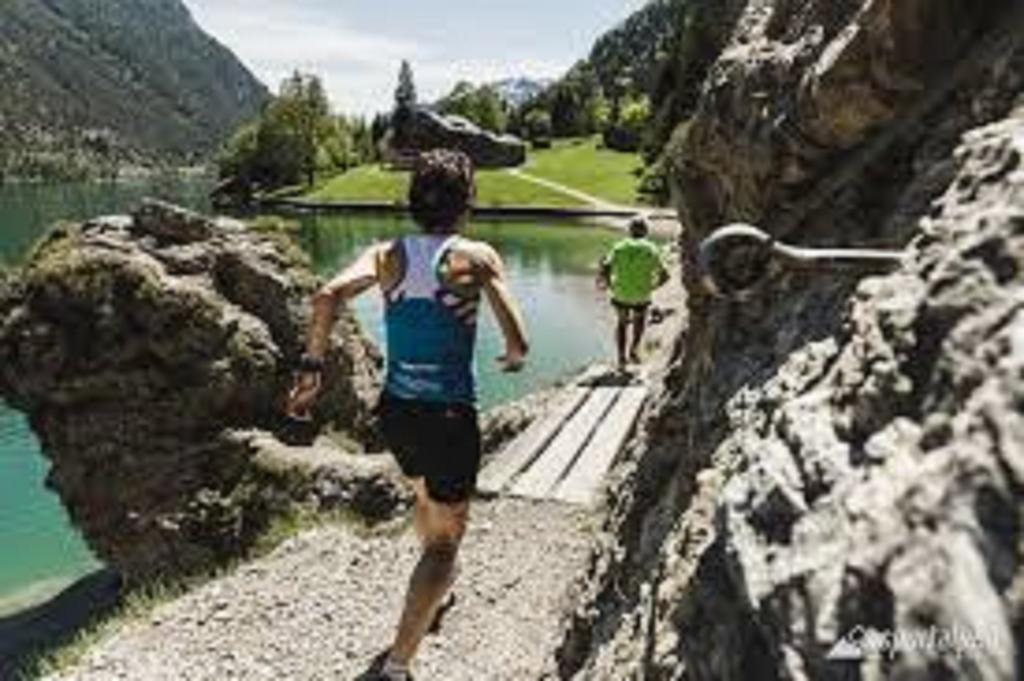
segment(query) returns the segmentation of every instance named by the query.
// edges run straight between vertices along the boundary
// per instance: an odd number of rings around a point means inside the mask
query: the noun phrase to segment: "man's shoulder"
[[[388,240],[374,243],[367,247],[364,251],[364,257],[368,257],[378,262],[388,260],[398,256],[400,250],[399,245],[401,240]]]
[[[503,261],[497,250],[487,242],[460,237],[452,245],[452,253],[461,258],[465,258],[476,268],[481,268],[485,271],[494,273],[503,271],[504,265]]]
[[[623,238],[615,242],[612,246],[610,250],[611,254],[616,254],[628,250],[632,247],[632,239],[627,237],[628,238]]]
[[[636,252],[640,251],[649,252],[660,252],[660,250],[654,242],[648,239],[639,239],[628,237],[616,242],[612,247],[612,253],[627,252]]]
[[[472,239],[465,237],[459,237],[453,245],[453,250],[466,254],[491,258],[498,257],[498,252],[492,245],[484,241]]]
[[[634,252],[639,252],[660,255],[661,249],[657,243],[648,238],[636,239],[635,237],[630,239],[624,240],[628,249]]]

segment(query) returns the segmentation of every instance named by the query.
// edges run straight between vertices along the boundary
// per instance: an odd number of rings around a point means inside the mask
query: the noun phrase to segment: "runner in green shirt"
[[[635,217],[629,225],[630,237],[617,242],[602,261],[598,278],[598,287],[611,290],[611,301],[618,313],[616,336],[619,369],[625,368],[628,362],[639,363],[639,348],[646,329],[648,312],[653,292],[668,281],[670,275],[664,264],[660,248],[649,238],[650,226],[645,217]],[[629,340],[630,326],[633,333]]]

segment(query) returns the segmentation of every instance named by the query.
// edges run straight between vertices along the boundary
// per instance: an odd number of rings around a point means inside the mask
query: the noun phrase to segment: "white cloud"
[[[317,73],[323,77],[333,103],[339,110],[366,113],[387,107],[389,84],[394,81],[401,59],[415,60],[422,53],[415,44],[398,38],[355,30],[336,12],[329,14],[317,12],[309,8],[274,2],[243,2],[239,0],[185,0],[197,22],[220,41],[234,51],[245,64],[273,90],[295,69]]]
[[[299,61],[330,63],[358,63],[372,66],[415,55],[417,49],[414,44],[400,39],[379,35],[372,35],[353,29],[336,13],[326,14],[299,7],[287,11],[279,3],[267,3],[262,7],[257,3],[242,3],[231,0],[212,3],[207,0],[187,0],[197,20],[212,31],[217,38],[230,45],[235,45],[250,58],[259,63],[285,63]]]
[[[370,114],[390,108],[400,62],[403,58],[412,61],[421,98],[431,100],[442,96],[460,80],[485,82],[513,76],[558,77],[569,65],[526,59],[495,60],[451,59],[444,56],[444,47],[414,42],[398,36],[375,34],[355,29],[335,7],[328,12],[297,3],[281,3],[268,0],[185,0],[198,23],[237,54],[272,90],[296,68],[322,75],[335,109],[348,113]]]

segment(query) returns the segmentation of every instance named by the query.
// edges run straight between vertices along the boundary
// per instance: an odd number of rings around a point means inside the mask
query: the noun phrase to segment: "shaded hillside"
[[[232,53],[201,30],[180,0],[9,0],[4,4],[0,29],[0,114],[2,142],[8,150],[41,149],[69,145],[104,152],[111,148],[148,156],[158,155],[184,159],[209,153],[241,123],[255,115],[268,97],[267,91]]]
[[[588,57],[580,60],[565,74],[528,100],[513,114],[509,127],[514,131],[526,130],[531,138],[552,135],[556,137],[577,137],[603,133],[609,147],[622,151],[635,151],[646,136],[644,129],[650,117],[647,97],[662,78],[660,74],[675,49],[671,48],[685,25],[688,0],[652,0],[621,23],[597,39]],[[545,123],[540,124],[536,116],[544,116]],[[614,132],[610,144],[608,134],[614,128]]]
[[[645,93],[650,89],[660,59],[667,49],[681,19],[687,0],[653,0],[596,41],[587,61],[588,66],[593,69],[606,92],[612,92],[620,83],[629,82],[629,87]]]

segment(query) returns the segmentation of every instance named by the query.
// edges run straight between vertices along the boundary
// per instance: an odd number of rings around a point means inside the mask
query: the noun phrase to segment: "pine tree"
[[[400,67],[398,82],[398,86],[395,93],[396,110],[406,109],[411,110],[417,105],[417,95],[412,68],[407,60],[403,60]]]
[[[403,60],[399,71],[398,84],[395,93],[395,106],[393,121],[396,142],[399,147],[404,146],[407,140],[408,128],[412,121],[417,101],[417,95],[412,68],[407,60]]]

